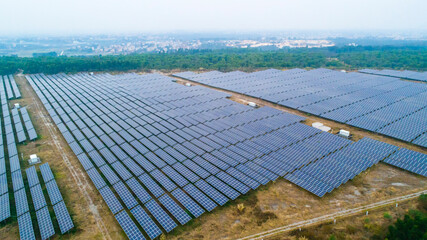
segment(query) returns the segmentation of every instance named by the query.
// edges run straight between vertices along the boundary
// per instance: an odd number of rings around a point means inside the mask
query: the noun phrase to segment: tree
[[[427,214],[413,209],[410,213],[405,215],[403,220],[399,219],[397,221],[393,226],[389,226],[389,231],[387,235],[388,240],[427,240]]]

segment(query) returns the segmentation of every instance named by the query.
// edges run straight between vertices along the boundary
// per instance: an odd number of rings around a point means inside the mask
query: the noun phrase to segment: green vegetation
[[[389,231],[387,235],[387,240],[403,240],[407,239],[416,240],[423,240],[427,239],[427,214],[423,212],[415,210],[411,210],[409,213],[405,215],[403,219],[398,219],[396,223],[389,227]]]
[[[411,210],[405,215],[403,219],[399,219],[392,225],[388,227],[388,231],[386,239],[391,240],[403,240],[407,239],[416,240],[423,240],[427,239],[427,195],[425,193],[419,197],[418,202],[418,210]]]
[[[193,70],[204,69],[225,71],[238,70],[244,70],[249,71],[262,68],[315,68],[324,67],[348,70],[362,68],[385,68],[418,70],[423,71],[427,70],[427,47],[423,46],[417,47],[395,47],[391,46],[375,47],[364,47],[337,47],[314,49],[288,49],[268,51],[249,49],[203,50],[179,51],[171,53],[154,53],[126,55],[90,56],[56,56],[50,54],[29,58],[22,58],[15,56],[6,56],[0,57],[0,75],[16,73],[22,70],[26,73],[43,73],[52,74],[62,72],[101,71],[128,71],[133,70],[144,71],[153,69],[162,70],[171,70],[175,69],[186,70]]]

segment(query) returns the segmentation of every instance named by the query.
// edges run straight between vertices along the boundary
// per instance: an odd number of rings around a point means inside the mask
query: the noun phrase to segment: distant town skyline
[[[183,0],[179,1],[165,0],[149,1],[127,0],[116,1],[110,0],[75,0],[71,1],[43,0],[36,1],[28,0],[20,0],[8,1],[2,0],[0,12],[0,34],[4,35],[27,34],[85,34],[155,32],[182,31],[265,31],[298,30],[409,30],[427,31],[427,25],[427,1],[417,0],[362,0],[358,1],[336,0],[311,1],[307,0],[266,0],[262,1],[248,0],[223,0],[209,1]]]

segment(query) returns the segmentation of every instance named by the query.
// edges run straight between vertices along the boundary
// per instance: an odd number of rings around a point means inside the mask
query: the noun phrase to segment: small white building
[[[259,106],[255,103],[253,102],[248,102],[248,106],[254,107],[255,108]]]
[[[312,122],[312,127],[316,128],[322,131],[328,132],[331,131],[331,128],[327,126],[323,125],[323,123],[318,122],[314,122],[313,124]]]
[[[350,138],[350,132],[346,130],[341,129],[338,134],[338,135],[343,137]]]
[[[35,165],[33,164],[41,163],[41,161],[39,157],[35,154],[31,154],[33,155],[30,155],[30,159],[28,161],[30,165]]]

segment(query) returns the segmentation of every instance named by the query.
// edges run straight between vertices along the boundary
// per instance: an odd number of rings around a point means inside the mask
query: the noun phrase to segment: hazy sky
[[[243,31],[274,30],[366,30],[379,29],[388,30],[392,29],[427,30],[427,0],[256,0],[154,0],[150,1],[138,0],[0,0],[0,34],[55,34],[145,32],[159,31],[163,32],[183,30],[188,31],[198,31],[239,30]]]

